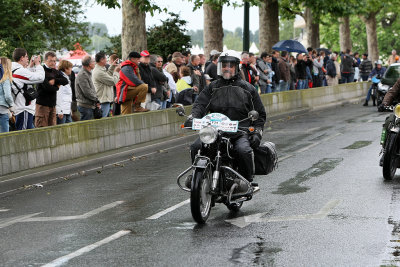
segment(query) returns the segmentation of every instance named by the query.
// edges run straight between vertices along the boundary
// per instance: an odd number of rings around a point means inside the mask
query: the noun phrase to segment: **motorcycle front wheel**
[[[396,139],[397,135],[393,134],[390,134],[386,140],[386,144],[385,153],[383,161],[383,176],[385,180],[392,180],[394,177],[397,169],[399,157],[397,155],[397,146]]]
[[[212,195],[210,194],[212,177],[210,169],[206,168],[207,169],[196,169],[193,176],[192,186],[191,190],[190,203],[192,216],[195,221],[200,224],[204,224],[207,220],[209,216],[211,208],[212,200]]]

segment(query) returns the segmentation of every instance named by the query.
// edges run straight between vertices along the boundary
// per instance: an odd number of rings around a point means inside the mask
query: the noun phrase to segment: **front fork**
[[[211,188],[211,193],[217,193],[216,190],[218,183],[220,175],[221,154],[219,150],[218,150],[216,158],[216,162],[215,169],[213,173]]]

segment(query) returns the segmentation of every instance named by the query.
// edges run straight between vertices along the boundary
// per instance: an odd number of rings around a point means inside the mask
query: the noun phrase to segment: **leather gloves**
[[[261,142],[262,137],[259,133],[255,133],[251,135],[250,135],[249,139],[250,145],[253,149],[259,147],[259,146]]]

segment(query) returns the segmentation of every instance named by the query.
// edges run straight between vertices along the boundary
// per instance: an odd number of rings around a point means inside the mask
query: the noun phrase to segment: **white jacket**
[[[72,94],[71,83],[69,77],[63,72],[62,71],[63,76],[67,78],[69,83],[67,85],[61,86],[60,86],[58,91],[57,92],[56,113],[59,114],[63,114],[70,115],[71,113]]]
[[[33,84],[39,84],[44,82],[45,76],[45,72],[42,66],[37,65],[32,68],[25,68],[20,64],[16,62],[12,62],[12,71],[17,70],[13,74],[13,80],[12,89],[15,105],[15,116],[22,112],[26,111],[33,115],[35,114],[35,109],[36,99],[32,101],[30,105],[26,106],[25,103],[25,98],[22,93],[18,93],[18,89],[15,87],[14,83],[22,90],[24,84],[32,85]]]

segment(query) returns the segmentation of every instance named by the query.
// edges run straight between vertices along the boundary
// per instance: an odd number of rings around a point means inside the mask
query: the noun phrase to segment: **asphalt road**
[[[280,159],[279,168],[269,175],[256,178],[262,190],[250,201],[245,203],[239,213],[229,213],[226,207],[220,204],[213,208],[207,224],[201,227],[193,222],[188,203],[189,193],[180,190],[176,184],[176,176],[189,166],[189,140],[155,146],[128,156],[121,155],[84,164],[78,166],[48,167],[46,171],[21,177],[17,175],[10,181],[0,181],[0,266],[236,266],[400,266],[400,177],[388,182],[383,180],[382,171],[378,164],[380,148],[379,141],[382,123],[387,114],[377,113],[375,108],[354,104],[277,119],[269,122],[265,129],[263,139],[276,143]]]

